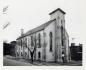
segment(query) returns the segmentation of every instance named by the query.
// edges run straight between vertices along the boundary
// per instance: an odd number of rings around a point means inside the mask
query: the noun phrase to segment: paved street
[[[5,57],[3,57],[3,66],[33,66],[31,65],[33,64],[24,62],[13,60],[9,59]]]

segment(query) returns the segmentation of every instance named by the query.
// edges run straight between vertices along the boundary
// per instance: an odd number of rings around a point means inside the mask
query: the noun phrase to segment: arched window
[[[63,24],[63,20],[61,20],[61,26]]]
[[[39,32],[38,38],[39,46],[38,46],[40,49],[41,45],[41,36]]]
[[[25,38],[25,43],[27,48],[27,38]]]
[[[22,47],[22,38],[21,40],[21,49]]]
[[[32,48],[34,44],[33,41],[33,36],[31,36],[31,46]]]
[[[62,47],[63,45],[63,26],[61,26],[61,37]]]
[[[49,35],[50,39],[50,51],[52,51],[52,36],[53,38],[52,33],[51,31]]]
[[[38,59],[42,58],[41,57],[41,53],[39,51],[38,53]]]

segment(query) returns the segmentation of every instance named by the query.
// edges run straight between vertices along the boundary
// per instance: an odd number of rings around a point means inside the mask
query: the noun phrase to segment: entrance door
[[[38,59],[39,61],[41,57],[41,53],[39,52],[38,52]]]

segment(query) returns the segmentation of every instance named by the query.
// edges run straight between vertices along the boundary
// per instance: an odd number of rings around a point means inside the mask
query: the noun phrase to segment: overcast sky
[[[28,32],[27,31],[36,27],[50,20],[50,18],[49,13],[58,8],[60,8],[64,11],[66,12],[65,18],[66,24],[65,22],[66,29],[68,33],[70,38],[70,42],[72,41],[71,38],[75,38],[74,42],[79,43],[84,43],[86,38],[85,35],[86,31],[85,33],[86,28],[85,30],[85,25],[83,17],[86,15],[82,13],[85,13],[84,8],[85,10],[85,1],[83,0],[0,0],[0,25],[1,23],[0,28],[4,27],[2,26],[10,21],[10,25],[6,28],[3,30],[3,40],[7,40],[9,42],[15,40],[20,36],[20,29],[24,28],[24,32]],[[8,8],[6,12],[8,14],[3,14],[2,11],[3,8],[5,7],[8,6]]]

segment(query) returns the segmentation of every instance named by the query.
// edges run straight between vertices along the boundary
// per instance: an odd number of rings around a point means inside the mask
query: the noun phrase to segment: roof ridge
[[[21,36],[18,38],[16,39],[22,38],[20,37],[24,37],[33,33],[39,31],[43,30],[43,29],[49,25],[52,21],[57,20],[55,19],[48,21],[47,22],[43,24],[38,26],[38,27],[32,29],[23,34],[23,36]]]

